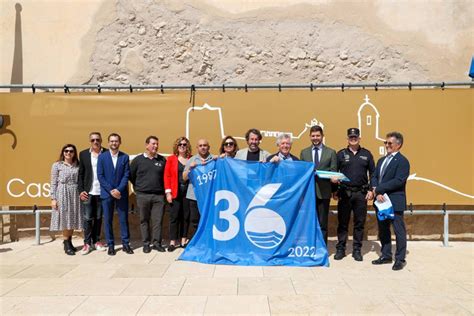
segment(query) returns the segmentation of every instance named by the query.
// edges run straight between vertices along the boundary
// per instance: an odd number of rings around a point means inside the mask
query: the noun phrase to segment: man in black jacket
[[[143,253],[149,253],[152,248],[160,252],[166,251],[161,245],[162,223],[165,199],[164,195],[165,191],[164,186],[164,172],[166,161],[164,157],[158,154],[159,139],[155,136],[149,136],[146,140],[146,149],[144,153],[137,156],[132,160],[130,168],[130,180],[133,184],[140,215],[140,225],[143,243]],[[152,227],[152,234],[150,234],[150,224]]]
[[[385,147],[387,152],[386,156],[379,159],[377,163],[376,170],[372,177],[371,182],[376,200],[381,203],[385,201],[384,195],[386,193],[392,204],[394,211],[394,219],[379,220],[377,217],[379,233],[379,237],[381,244],[381,256],[377,259],[372,261],[372,264],[377,265],[392,263],[391,225],[393,226],[396,239],[396,245],[395,262],[392,268],[394,271],[401,270],[407,265],[405,260],[407,249],[406,229],[404,221],[404,212],[407,204],[406,195],[406,185],[410,169],[410,164],[408,160],[400,151],[403,145],[403,137],[401,133],[397,132],[391,132],[386,135]]]
[[[80,152],[79,159],[78,189],[83,206],[84,214],[84,246],[81,252],[84,256],[94,249],[101,251],[106,251],[106,246],[100,242],[100,238],[102,221],[102,210],[100,196],[100,184],[97,175],[97,161],[100,154],[106,150],[101,146],[102,140],[100,132],[91,132],[89,136],[91,147]]]

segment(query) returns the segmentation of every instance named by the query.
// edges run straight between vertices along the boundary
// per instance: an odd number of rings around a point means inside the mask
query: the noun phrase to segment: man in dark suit
[[[406,234],[406,230],[403,216],[406,208],[406,183],[409,176],[410,164],[406,157],[399,152],[403,144],[403,137],[401,133],[395,132],[387,133],[385,144],[387,155],[379,160],[371,182],[377,201],[381,202],[385,201],[383,195],[387,194],[393,206],[395,216],[393,220],[378,220],[379,237],[382,249],[381,257],[371,262],[376,265],[392,263],[391,234],[390,225],[393,224],[396,240],[396,245],[395,262],[392,268],[394,270],[400,270],[404,268],[406,264],[405,260],[407,243]]]
[[[276,144],[279,149],[279,151],[278,152],[267,157],[266,161],[269,162],[278,162],[283,160],[290,161],[298,161],[299,159],[295,156],[290,153],[292,145],[292,138],[290,134],[280,134],[277,138]]]
[[[129,156],[119,150],[121,139],[120,135],[113,133],[108,136],[109,147],[109,151],[105,152],[99,156],[98,160],[97,173],[101,188],[101,193],[100,193],[105,222],[105,231],[108,247],[108,255],[115,255],[113,227],[113,223],[114,205],[118,213],[120,226],[121,238],[123,247],[122,250],[128,254],[133,254],[133,250],[130,248],[129,241],[128,208],[128,181],[130,172],[129,161]]]
[[[323,145],[323,139],[324,135],[322,127],[316,125],[311,127],[310,132],[310,137],[312,145],[306,148],[301,151],[300,159],[304,161],[313,162],[315,166],[315,170],[332,171],[337,171],[337,159],[335,150]],[[319,222],[324,238],[324,240],[327,246],[328,232],[328,219],[330,199],[332,195],[332,189],[333,187],[329,179],[322,179],[316,176],[315,175],[316,197],[316,209],[318,216]]]
[[[84,150],[80,152],[79,159],[78,190],[80,193],[80,198],[83,206],[84,214],[83,221],[84,219],[84,246],[81,252],[84,256],[94,249],[101,251],[105,251],[105,245],[100,242],[100,238],[102,221],[102,210],[100,196],[100,184],[97,175],[97,167],[98,157],[106,150],[101,146],[102,140],[100,132],[93,132],[89,134],[89,139],[91,144],[90,148]]]

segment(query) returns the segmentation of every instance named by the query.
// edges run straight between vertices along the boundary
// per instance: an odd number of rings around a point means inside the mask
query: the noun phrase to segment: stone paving
[[[330,260],[330,268],[254,267],[211,265],[176,260],[183,249],[170,253],[153,252],[145,255],[137,245],[134,255],[128,255],[119,250],[115,257],[110,257],[104,252],[95,251],[88,255],[66,256],[62,251],[61,240],[46,241],[40,246],[34,246],[34,239],[23,239],[18,242],[0,244],[0,315],[36,314],[91,315],[220,315],[224,314],[245,315],[323,315],[327,314],[474,315],[474,243],[464,242],[451,242],[451,247],[445,249],[439,241],[409,241],[408,264],[404,270],[396,272],[391,270],[391,265],[374,266],[369,262],[378,257],[379,245],[374,241],[367,241],[364,246],[364,262],[356,262],[349,255],[341,261]],[[74,243],[77,247],[81,240],[75,237]],[[330,241],[330,249],[334,249],[334,241]]]

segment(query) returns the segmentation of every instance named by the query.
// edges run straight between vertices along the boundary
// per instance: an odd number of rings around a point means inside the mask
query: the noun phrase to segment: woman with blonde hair
[[[52,165],[51,176],[51,201],[52,210],[50,231],[62,231],[64,250],[67,255],[75,255],[76,250],[72,243],[73,230],[82,230],[83,223],[81,206],[78,188],[78,177],[79,167],[76,147],[72,144],[67,144],[62,147],[59,159]]]
[[[188,237],[188,232],[190,220],[190,214],[189,203],[186,197],[187,188],[189,182],[183,180],[183,172],[187,162],[191,155],[191,148],[190,141],[185,137],[178,137],[174,143],[173,148],[173,154],[168,157],[165,167],[164,180],[166,199],[171,206],[170,213],[170,221],[169,225],[170,229],[170,243],[168,249],[169,253],[173,251],[180,245],[185,248],[189,241]]]

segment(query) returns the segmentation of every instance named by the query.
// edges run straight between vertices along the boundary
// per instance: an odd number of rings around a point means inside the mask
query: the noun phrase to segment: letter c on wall
[[[24,185],[25,183],[24,181],[18,178],[14,178],[9,181],[8,180],[7,187],[7,191],[10,195],[11,196],[17,198],[22,197],[25,193],[26,192],[22,192],[19,194],[15,194],[11,192],[10,187],[13,182],[19,182]]]

